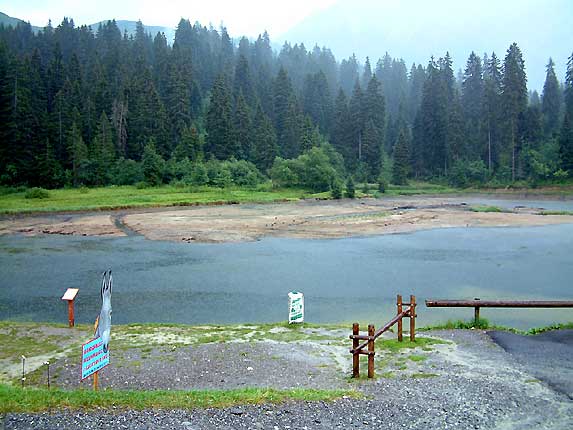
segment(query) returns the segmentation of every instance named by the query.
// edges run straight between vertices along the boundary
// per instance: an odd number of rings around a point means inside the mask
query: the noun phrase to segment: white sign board
[[[289,324],[296,323],[302,323],[304,320],[304,297],[303,293],[294,291],[288,293],[289,309]]]

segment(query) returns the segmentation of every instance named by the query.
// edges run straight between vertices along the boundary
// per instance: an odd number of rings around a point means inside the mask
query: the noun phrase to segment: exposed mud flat
[[[227,205],[221,206],[201,206],[190,208],[168,208],[119,212],[70,215],[35,216],[0,219],[0,235],[11,234],[23,234],[27,235],[50,234],[90,236],[123,236],[134,233],[142,235],[151,240],[160,240],[209,243],[251,241],[267,237],[311,238],[335,238],[412,232],[425,229],[457,227],[488,227],[533,226],[567,223],[573,223],[573,215],[542,215],[542,208],[527,206],[528,201],[524,199],[523,204],[500,212],[473,212],[463,197],[424,197],[330,201],[303,201],[292,203]]]

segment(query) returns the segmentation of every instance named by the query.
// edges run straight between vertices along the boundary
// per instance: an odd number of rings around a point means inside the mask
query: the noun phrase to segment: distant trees
[[[367,57],[362,64],[354,54],[338,63],[329,48],[285,43],[278,53],[273,52],[267,32],[252,41],[242,37],[236,45],[225,28],[215,29],[181,19],[171,47],[164,34],[149,35],[140,21],[133,36],[123,36],[113,19],[94,29],[76,26],[66,18],[55,28],[49,25],[35,34],[27,23],[0,29],[0,185],[67,186],[173,182],[224,186],[246,182],[253,183],[268,174],[275,182],[323,190],[335,186],[341,189],[349,176],[359,182],[404,183],[410,178],[445,178],[455,184],[491,181],[500,185],[519,180],[560,180],[573,174],[573,57],[569,59],[565,83],[559,83],[553,60],[548,60],[546,80],[540,97],[536,92],[528,93],[525,66],[519,46],[511,44],[502,62],[494,53],[481,56],[472,51],[461,74],[455,79],[450,55],[406,67],[404,60],[386,54],[376,61]]]

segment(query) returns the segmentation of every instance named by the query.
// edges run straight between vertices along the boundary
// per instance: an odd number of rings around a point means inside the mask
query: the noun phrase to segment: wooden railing
[[[496,300],[480,300],[478,297],[473,300],[426,300],[426,307],[474,307],[474,320],[476,325],[478,324],[480,317],[480,308],[485,307],[508,308],[573,308],[573,301],[518,301]]]
[[[397,335],[398,341],[402,342],[403,338],[403,324],[402,319],[406,317],[410,319],[410,341],[414,343],[415,339],[416,298],[411,294],[409,303],[403,303],[401,295],[397,295],[397,313],[394,318],[377,331],[372,323],[368,327],[368,335],[360,335],[360,330],[358,322],[353,324],[353,334],[348,337],[354,342],[350,351],[353,355],[353,372],[352,376],[355,378],[359,377],[360,371],[360,355],[368,355],[368,378],[374,378],[374,372],[375,340],[396,324],[398,324],[397,331]],[[409,307],[403,310],[404,305]],[[360,341],[366,341],[361,344]]]

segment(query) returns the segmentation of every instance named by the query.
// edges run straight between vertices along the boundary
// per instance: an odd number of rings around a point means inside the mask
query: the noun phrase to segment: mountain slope
[[[4,13],[0,12],[0,25],[16,27],[19,23],[26,23],[26,22],[20,19],[12,17],[9,16]],[[32,26],[32,30],[34,31],[38,31],[39,27]]]
[[[363,61],[367,55],[374,64],[387,51],[394,57],[402,57],[409,63],[414,62],[426,65],[431,55],[443,56],[448,49],[455,61],[456,68],[463,68],[472,49],[479,54],[495,51],[502,59],[508,46],[513,42],[517,42],[524,54],[530,89],[541,89],[545,76],[545,66],[550,55],[555,60],[559,78],[563,79],[566,61],[573,50],[573,3],[569,0],[554,0],[550,2],[542,0],[516,0],[468,2],[457,0],[442,0],[434,3],[424,0],[359,0],[351,2],[340,0],[335,5],[309,17],[281,36],[279,41],[304,42],[308,49],[316,43],[330,48],[339,59],[350,56],[354,52]]]

